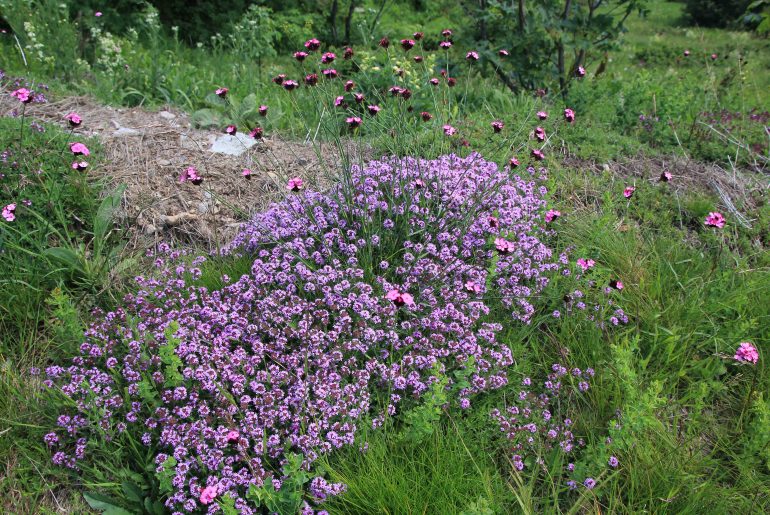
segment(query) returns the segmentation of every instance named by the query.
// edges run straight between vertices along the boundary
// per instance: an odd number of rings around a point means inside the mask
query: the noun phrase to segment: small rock
[[[610,171],[610,167],[609,164],[604,164],[603,166],[603,170],[606,172],[608,172]]]
[[[124,127],[122,127],[113,132],[113,136],[118,137],[122,137],[139,136],[143,134],[138,130]]]
[[[160,166],[171,166],[172,162],[170,160],[166,159],[159,159],[155,162]]]
[[[168,111],[161,111],[157,114],[162,118],[167,120],[171,120],[176,118],[176,115]]]
[[[119,129],[121,126],[119,122],[117,120],[113,119],[112,118],[111,122],[110,122],[115,129]]]
[[[237,156],[239,156],[248,150],[248,149],[257,144],[257,141],[247,135],[238,132],[235,136],[228,135],[224,135],[217,138],[210,149],[211,152]]]

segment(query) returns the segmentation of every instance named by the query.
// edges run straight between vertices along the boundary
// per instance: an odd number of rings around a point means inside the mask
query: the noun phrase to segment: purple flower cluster
[[[89,447],[129,432],[156,453],[157,474],[171,477],[166,505],[175,513],[219,510],[217,501],[228,495],[242,514],[260,512],[247,492],[268,482],[279,490],[288,453],[301,454],[308,469],[319,456],[353,443],[357,429],[363,422],[378,427],[405,403],[414,404],[437,381],[449,381],[461,369],[469,379],[469,386],[457,389],[460,406],[473,394],[507,385],[506,369],[514,362],[509,348],[495,338],[502,325],[486,321],[491,308],[502,306],[517,320],[527,323],[535,310],[533,303],[552,273],[559,273],[567,257],[553,262],[553,252],[541,241],[546,192],[532,177],[524,178],[472,154],[465,159],[452,155],[433,160],[392,158],[353,167],[343,184],[324,194],[305,190],[294,192],[247,223],[224,253],[249,255],[253,260],[250,273],[234,280],[224,277],[225,287],[214,292],[196,285],[204,258],[193,259],[164,247],[156,257],[157,275],[137,278],[139,290],[125,299],[125,307],[99,316],[70,366],[48,367],[46,384],[70,398],[77,412],[61,415],[58,431],[45,437],[57,463],[75,468]],[[316,477],[306,493],[307,507],[345,489]],[[507,239],[506,253],[497,251],[495,239]]]

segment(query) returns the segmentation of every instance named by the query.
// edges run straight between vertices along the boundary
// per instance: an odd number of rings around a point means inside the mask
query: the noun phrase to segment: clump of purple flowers
[[[219,510],[218,502],[228,496],[240,513],[260,513],[248,489],[268,484],[279,491],[284,480],[280,471],[291,455],[300,454],[306,471],[320,455],[351,444],[362,423],[376,427],[444,380],[450,389],[457,370],[467,377],[469,385],[455,389],[460,405],[475,393],[502,388],[508,381],[506,370],[514,361],[510,349],[496,338],[502,324],[486,321],[491,308],[504,307],[516,321],[529,322],[535,310],[534,302],[553,274],[561,272],[567,256],[555,260],[551,249],[542,242],[546,191],[531,177],[522,177],[472,154],[465,159],[452,155],[433,160],[391,158],[353,167],[341,185],[324,194],[302,189],[249,221],[224,253],[252,257],[251,272],[239,278],[223,278],[226,286],[214,292],[196,285],[205,258],[192,259],[165,247],[156,255],[156,275],[136,278],[140,290],[125,298],[125,307],[104,314],[87,331],[79,354],[69,366],[48,367],[46,385],[70,398],[75,410],[59,417],[59,429],[46,438],[56,463],[75,468],[90,448],[131,433],[156,455],[157,474],[171,479],[165,503],[174,513]],[[316,477],[305,494],[306,509],[345,489]],[[511,241],[511,251],[501,255],[494,246],[497,237]],[[562,421],[557,438],[566,441],[566,425]],[[393,290],[412,302],[393,302]]]
[[[570,462],[576,450],[584,446],[585,442],[581,439],[576,439],[573,429],[574,423],[570,409],[574,404],[574,398],[589,390],[589,381],[594,375],[594,370],[590,368],[583,370],[576,368],[569,370],[563,365],[557,363],[552,365],[550,372],[539,389],[534,386],[531,378],[527,377],[522,380],[522,387],[518,393],[503,410],[494,409],[491,416],[498,422],[501,431],[510,442],[513,467],[519,471],[534,467],[541,467],[544,463],[544,456],[551,452],[563,453],[562,462]],[[568,463],[563,471],[549,471],[555,477],[562,476],[567,479],[574,470],[574,464]],[[570,479],[567,484],[571,486],[575,482]]]

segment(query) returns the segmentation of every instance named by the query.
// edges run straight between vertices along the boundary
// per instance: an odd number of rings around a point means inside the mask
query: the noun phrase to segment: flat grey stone
[[[118,137],[123,137],[138,136],[142,135],[142,132],[135,129],[124,127],[122,127],[113,132],[113,136]]]
[[[171,120],[176,118],[176,115],[168,111],[161,111],[157,114],[162,118],[167,120]]]
[[[237,156],[241,155],[247,150],[257,144],[257,141],[247,135],[238,132],[235,136],[227,135],[222,135],[215,140],[210,150],[211,152]]]

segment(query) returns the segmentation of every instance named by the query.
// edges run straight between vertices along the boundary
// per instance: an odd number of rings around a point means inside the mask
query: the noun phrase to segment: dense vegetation
[[[619,1],[564,9],[563,2],[470,2],[273,2],[180,12],[180,2],[71,2],[0,0],[6,31],[1,38],[2,93],[14,101],[11,116],[0,118],[0,458],[4,465],[2,507],[6,512],[204,513],[409,513],[671,512],[757,513],[770,511],[770,377],[766,362],[770,337],[770,205],[768,201],[770,54],[767,41],[747,32],[691,28],[683,3]],[[100,142],[81,136],[77,113],[62,113],[58,125],[27,117],[28,107],[68,93],[87,93],[111,105],[182,106],[199,127],[329,143],[341,157],[322,160],[325,190],[287,170],[286,198],[245,223],[226,249],[160,247],[130,254],[124,250],[126,228],[113,224],[124,191],[107,191],[89,172],[100,165]],[[207,188],[205,171],[179,169],[179,188]],[[687,177],[681,156],[707,169],[703,177]],[[740,196],[715,188],[733,178]],[[658,174],[646,170],[653,157],[666,163]],[[365,162],[372,150],[385,158]]]

